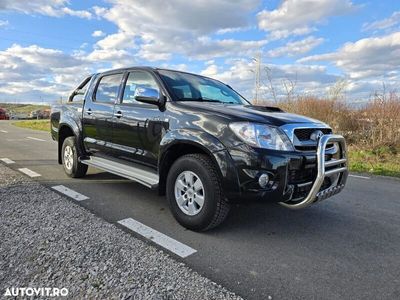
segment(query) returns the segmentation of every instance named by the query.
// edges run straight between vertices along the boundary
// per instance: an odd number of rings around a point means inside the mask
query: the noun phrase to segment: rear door
[[[83,138],[86,150],[98,155],[110,155],[112,152],[112,138],[113,126],[114,106],[119,96],[123,75],[122,71],[117,73],[108,73],[99,76],[94,90],[91,97],[86,98],[83,114]]]
[[[163,115],[158,106],[137,101],[134,99],[135,91],[138,87],[146,87],[156,89],[162,94],[160,86],[152,73],[144,70],[133,70],[126,74],[126,84],[122,92],[121,102],[116,104],[115,109],[113,140],[117,157],[121,159],[137,162],[153,167],[157,167],[159,149],[162,133],[166,125],[162,121]]]

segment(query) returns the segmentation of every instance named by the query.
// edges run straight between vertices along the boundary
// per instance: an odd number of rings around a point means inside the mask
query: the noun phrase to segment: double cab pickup
[[[146,67],[135,67],[108,71],[89,76],[74,90],[66,104],[53,106],[51,116],[51,137],[58,142],[58,160],[68,175],[73,178],[84,177],[89,165],[135,181],[158,191],[167,198],[173,215],[180,224],[189,229],[199,231],[211,229],[224,221],[233,202],[255,200],[265,202],[277,202],[289,209],[302,209],[337,194],[344,188],[348,174],[345,138],[333,133],[329,126],[317,120],[284,112],[277,107],[254,106],[229,86],[217,80],[185,72]]]

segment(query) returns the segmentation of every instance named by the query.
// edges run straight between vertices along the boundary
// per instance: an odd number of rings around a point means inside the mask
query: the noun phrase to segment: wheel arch
[[[79,136],[76,131],[76,128],[75,130],[72,128],[74,127],[69,124],[64,123],[60,125],[58,133],[58,163],[61,164],[62,164],[62,159],[61,157],[62,153],[62,148],[64,141],[67,137],[74,136],[76,137],[74,138],[78,138]],[[79,145],[79,141],[77,144]]]
[[[183,155],[197,153],[203,154],[209,157],[215,165],[223,187],[225,189],[227,197],[230,198],[231,194],[235,195],[240,192],[240,188],[237,173],[232,159],[222,143],[215,137],[202,131],[180,130],[175,132],[170,132],[165,136],[161,142],[160,152],[158,165],[160,181],[159,184],[159,191],[160,195],[164,195],[166,191],[166,180],[170,169],[174,162]]]

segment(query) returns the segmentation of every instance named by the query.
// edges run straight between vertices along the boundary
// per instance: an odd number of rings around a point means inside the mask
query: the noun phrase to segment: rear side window
[[[125,104],[130,104],[135,103],[139,104],[142,102],[139,102],[134,99],[136,90],[138,87],[142,87],[151,88],[156,90],[160,90],[155,80],[151,74],[147,72],[141,71],[134,71],[129,73],[124,91],[123,100],[122,102]]]
[[[95,97],[96,102],[110,103],[114,103],[118,95],[118,93],[123,74],[119,74],[115,74],[103,76],[100,80],[99,84],[98,84],[96,92]]]

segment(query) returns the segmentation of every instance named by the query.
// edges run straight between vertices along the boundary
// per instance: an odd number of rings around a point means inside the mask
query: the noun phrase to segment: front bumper
[[[278,202],[285,207],[293,209],[299,209],[304,208],[312,204],[330,197],[338,193],[344,188],[348,175],[346,145],[343,137],[338,135],[325,135],[318,141],[317,152],[286,152],[262,149],[255,149],[246,145],[242,145],[229,151],[237,170],[240,184],[240,198],[244,199],[254,198],[258,200],[272,202]],[[257,181],[260,175],[267,173],[271,179],[267,187],[261,188]],[[336,143],[338,149],[333,153],[326,149],[328,144]]]
[[[299,209],[307,207],[314,203],[328,198],[340,192],[344,187],[348,176],[347,157],[346,143],[343,137],[339,135],[324,135],[318,140],[317,155],[317,175],[307,195],[299,201],[290,200],[285,202],[281,202],[280,204],[291,209]],[[327,144],[331,142],[338,144],[338,157],[327,160],[325,155]],[[325,180],[333,176],[336,177],[333,183],[331,181],[329,186],[324,186]]]

